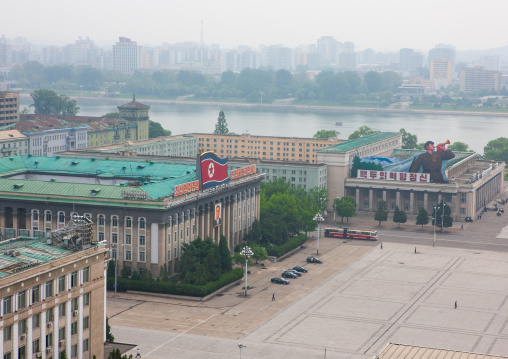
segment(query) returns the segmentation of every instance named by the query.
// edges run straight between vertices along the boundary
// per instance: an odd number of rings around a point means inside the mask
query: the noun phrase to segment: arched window
[[[34,221],[38,221],[39,219],[39,211],[37,210],[32,210],[32,218]]]
[[[111,219],[111,223],[112,227],[118,227],[118,217],[116,216],[112,216]]]
[[[103,215],[98,215],[98,225],[103,226],[105,225],[105,216]]]
[[[140,218],[139,221],[139,229],[145,229],[146,227],[146,222],[145,218]]]

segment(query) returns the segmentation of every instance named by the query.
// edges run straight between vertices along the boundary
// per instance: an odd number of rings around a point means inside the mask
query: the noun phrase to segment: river
[[[481,153],[487,142],[495,138],[508,136],[507,129],[508,117],[481,115],[450,115],[427,113],[422,114],[410,113],[385,113],[354,111],[342,112],[311,110],[296,110],[290,107],[284,107],[277,109],[256,108],[245,106],[194,105],[154,102],[137,99],[137,101],[150,106],[150,119],[160,123],[166,129],[171,130],[173,135],[192,133],[210,133],[214,131],[220,109],[224,111],[229,131],[239,134],[263,135],[293,137],[311,137],[321,129],[340,131],[339,139],[345,139],[360,126],[365,125],[374,130],[396,132],[402,128],[418,137],[418,142],[433,141],[437,143],[449,139],[452,143],[458,141],[468,144],[471,149]],[[105,100],[77,99],[81,116],[100,116],[110,112],[117,112],[117,106],[129,102],[125,100]],[[33,102],[29,96],[20,98],[21,108],[26,107]],[[336,122],[341,122],[342,126],[337,126]]]

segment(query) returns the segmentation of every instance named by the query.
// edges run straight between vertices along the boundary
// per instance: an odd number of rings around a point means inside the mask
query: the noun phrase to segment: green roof
[[[400,133],[396,132],[378,132],[373,134],[361,137],[357,139],[347,141],[328,147],[321,149],[319,149],[315,152],[335,152],[342,153],[354,150],[361,147],[380,141],[393,136],[400,135]]]
[[[7,276],[32,267],[38,264],[41,264],[70,254],[74,252],[55,246],[47,245],[46,240],[20,237],[16,239],[7,240],[0,242],[0,278]]]
[[[196,167],[189,165],[148,162],[105,160],[59,157],[41,157],[28,155],[0,158],[0,182],[0,192],[9,192],[18,198],[24,194],[31,195],[35,194],[51,196],[60,196],[65,201],[64,197],[82,197],[75,201],[83,201],[83,197],[94,201],[101,199],[124,199],[122,191],[139,191],[148,195],[148,200],[156,200],[173,194],[174,186],[196,180]],[[32,173],[68,177],[69,179],[52,179],[48,181],[38,180],[5,178],[22,173]],[[93,184],[69,182],[76,177],[92,177],[98,183]],[[116,179],[117,185],[101,184],[101,179],[110,181]],[[10,195],[3,195],[4,199]]]

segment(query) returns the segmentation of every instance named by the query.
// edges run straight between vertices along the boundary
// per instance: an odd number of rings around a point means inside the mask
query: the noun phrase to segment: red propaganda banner
[[[211,152],[207,152],[202,154],[200,158],[201,174],[201,178],[203,190],[213,187],[217,185],[227,183],[230,179],[228,173],[228,158],[222,159],[217,156]]]

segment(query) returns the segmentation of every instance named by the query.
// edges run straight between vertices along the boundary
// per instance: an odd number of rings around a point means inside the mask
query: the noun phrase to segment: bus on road
[[[348,228],[325,228],[325,237],[332,237],[341,238],[356,239],[377,240],[378,235],[377,231],[371,230],[360,229]]]

